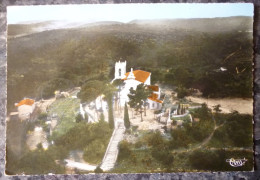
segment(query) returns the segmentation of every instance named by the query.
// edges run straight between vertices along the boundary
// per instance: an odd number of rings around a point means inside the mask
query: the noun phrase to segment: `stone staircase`
[[[125,131],[124,123],[123,120],[119,119],[115,119],[115,128],[113,132],[112,136],[109,143],[105,154],[100,167],[103,171],[107,171],[111,170],[114,166],[116,162],[119,150],[118,148],[119,142],[123,139],[123,135]]]

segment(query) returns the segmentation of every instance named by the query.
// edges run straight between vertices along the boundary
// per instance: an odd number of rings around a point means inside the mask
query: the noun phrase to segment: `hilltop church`
[[[141,70],[133,70],[133,68],[132,67],[130,72],[126,72],[126,61],[122,62],[119,62],[121,61],[115,63],[115,75],[114,80],[119,79],[123,80],[124,81],[124,85],[118,95],[120,96],[119,101],[119,105],[123,107],[125,103],[129,102],[128,94],[130,93],[130,88],[136,89],[139,84],[143,83],[143,84],[148,86],[152,91],[151,95],[148,97],[147,102],[148,109],[152,109],[156,110],[157,109],[161,109],[162,105],[162,101],[160,99],[160,90],[159,86],[153,85],[151,85],[151,74],[152,73]]]

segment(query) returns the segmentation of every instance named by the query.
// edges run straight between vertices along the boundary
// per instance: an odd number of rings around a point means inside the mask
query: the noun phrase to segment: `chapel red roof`
[[[149,72],[144,71],[140,70],[134,70],[133,73],[135,77],[135,80],[139,81],[143,83],[147,80],[151,73]],[[124,75],[127,76],[122,80],[126,80],[130,72],[128,72]]]

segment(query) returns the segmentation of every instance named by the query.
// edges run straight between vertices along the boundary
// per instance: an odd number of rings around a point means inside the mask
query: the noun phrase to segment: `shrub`
[[[138,127],[139,126],[132,126],[132,131],[135,131],[133,132],[137,131]]]
[[[191,163],[192,167],[196,169],[209,170],[216,170],[220,168],[218,167],[224,166],[222,165],[226,163],[221,157],[220,159],[220,154],[217,153],[213,151],[209,151],[197,150],[198,151],[194,151],[189,157],[189,162]]]
[[[99,121],[104,122],[105,121],[105,117],[103,113],[103,111],[100,115]]]
[[[75,118],[77,123],[78,123],[84,120],[83,116],[79,113],[78,113]]]
[[[38,119],[43,120],[47,120],[47,113],[43,112],[44,113],[40,113],[40,116],[39,114]]]
[[[103,141],[98,139],[93,141],[89,144],[88,144],[84,150],[84,152],[83,157],[85,161],[91,163],[96,164],[103,160],[102,159],[106,150],[106,148],[105,144],[102,142]]]
[[[134,144],[135,148],[140,148],[144,145],[146,144],[141,140],[140,140],[138,141]]]
[[[41,149],[37,149],[34,151],[30,151],[21,158],[18,163],[18,172],[15,173],[17,173],[34,174],[46,174],[52,172],[50,173],[58,174],[63,173],[65,172],[65,168],[55,162],[55,160],[54,156],[47,151],[45,151]]]
[[[131,155],[132,153],[131,148],[131,144],[129,143],[125,140],[124,140],[120,142],[119,147],[119,153],[118,158],[119,160],[128,159]]]
[[[163,111],[159,110],[156,110],[155,109],[154,114],[159,114]]]
[[[152,156],[159,161],[163,163],[162,164],[166,166],[166,167],[170,166],[173,162],[174,158],[170,150],[171,149],[165,148],[161,149],[157,148],[153,148],[152,151]]]
[[[99,167],[101,166],[97,166],[95,170],[93,171],[96,173],[103,173],[103,170]]]
[[[159,131],[155,131],[157,132],[152,132],[152,133],[147,135],[146,140],[147,144],[152,147],[156,147],[160,146],[164,144],[164,140]]]
[[[177,90],[177,97],[179,98],[183,98],[188,95],[188,90],[186,88],[182,87],[178,87]]]

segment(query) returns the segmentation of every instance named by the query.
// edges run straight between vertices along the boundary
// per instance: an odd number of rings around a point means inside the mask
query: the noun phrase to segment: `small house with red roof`
[[[20,102],[15,104],[15,105],[18,109],[18,115],[19,119],[23,121],[24,120],[29,119],[35,108],[35,101],[32,99],[26,98],[20,101]]]
[[[159,86],[155,85],[151,85],[147,87],[152,90],[152,94],[148,97],[148,102],[147,100],[148,106],[148,108],[151,109],[161,109],[163,101],[161,100],[160,99],[160,90]]]
[[[120,94],[119,102],[120,106],[124,106],[125,103],[129,101],[128,95],[130,92],[130,88],[136,89],[138,85],[143,83],[144,84],[148,86],[152,91],[151,95],[148,99],[148,108],[151,109],[160,109],[162,105],[162,101],[158,99],[160,99],[160,90],[159,86],[151,86],[151,72],[149,72],[141,70],[133,70],[133,68],[132,67],[130,72],[126,72],[126,66],[127,62],[126,61],[122,62],[118,61],[120,62],[116,62],[115,67],[115,76],[114,80],[116,79],[120,79],[124,81],[124,87],[121,89]]]

